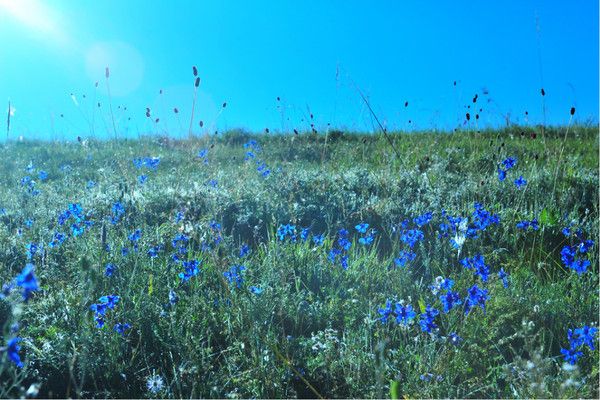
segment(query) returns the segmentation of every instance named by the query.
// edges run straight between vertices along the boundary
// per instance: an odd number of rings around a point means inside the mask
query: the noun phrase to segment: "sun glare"
[[[64,31],[59,23],[59,16],[56,11],[50,8],[45,4],[37,0],[0,0],[0,13],[4,12],[9,14],[13,18],[26,27],[32,32],[44,37],[45,40],[51,40],[58,44],[64,45],[68,43],[68,38]]]

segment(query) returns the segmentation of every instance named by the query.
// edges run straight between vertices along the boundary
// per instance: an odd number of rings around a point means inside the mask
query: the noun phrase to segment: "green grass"
[[[26,244],[43,243],[46,251],[32,257],[41,288],[24,304],[18,290],[0,301],[0,326],[4,326],[3,343],[16,335],[22,338],[20,354],[26,365],[21,370],[0,353],[0,397],[19,397],[33,383],[41,384],[40,397],[387,397],[393,393],[402,397],[598,397],[598,350],[585,349],[574,370],[564,369],[560,349],[568,346],[567,329],[598,324],[598,243],[587,256],[592,266],[581,276],[561,264],[561,248],[576,240],[564,238],[560,230],[573,220],[586,238],[598,240],[598,129],[572,126],[565,141],[565,128],[547,129],[544,136],[528,127],[483,132],[392,134],[400,159],[382,136],[356,133],[318,135],[274,136],[229,132],[217,138],[170,139],[164,138],[80,143],[12,142],[0,149],[0,214],[0,282],[10,282],[27,263]],[[437,315],[438,335],[422,333],[417,319],[410,329],[380,322],[378,311],[388,299],[408,301],[419,314],[426,303],[442,310],[441,300],[428,289],[437,276],[452,278],[462,298],[474,283],[489,290],[486,311],[478,307],[465,316],[461,308]],[[451,215],[471,216],[475,201],[500,217],[500,222],[466,241],[459,255],[447,238],[438,237],[443,209]],[[432,210],[434,220],[422,228],[425,238],[413,247],[417,258],[404,268],[394,267],[394,259],[405,246],[391,227]],[[54,249],[47,246],[56,230],[69,234],[68,224],[59,227],[57,217],[72,203],[79,203],[93,226]],[[201,260],[200,273],[184,284],[178,276],[184,268],[171,260],[173,237],[182,231],[190,237],[188,258]],[[327,235],[324,245],[277,240],[277,227],[288,223]],[[327,258],[339,228],[349,229],[352,243],[347,270]],[[120,295],[120,303],[107,313],[105,328],[97,329],[89,306],[108,293]],[[460,259],[482,253],[492,272],[486,284],[460,265]],[[261,176],[254,161],[246,161],[244,144],[253,138],[262,146],[257,155],[272,172],[266,179]],[[372,246],[359,245],[355,224],[367,222],[378,231]],[[509,155],[519,160],[504,182],[497,180],[496,165]],[[246,266],[242,286],[229,285],[223,275],[232,265]],[[136,170],[133,158],[161,157],[157,171]],[[164,388],[155,395],[146,389],[146,380],[154,374],[163,378]],[[516,222],[537,217],[540,230],[524,232],[515,228]],[[201,243],[214,242],[216,232],[208,226],[213,220],[221,224],[222,242],[206,251]],[[123,203],[126,212],[115,226],[108,221],[115,201]],[[26,174],[32,177],[39,194],[34,197],[19,183]],[[136,229],[143,231],[138,253],[133,250],[128,237]],[[111,329],[116,322],[128,322],[132,327],[123,338]],[[511,275],[506,289],[496,275],[501,267]],[[518,190],[512,182],[521,174],[529,181],[525,188]],[[158,243],[165,247],[153,260],[146,250]],[[118,265],[114,277],[103,276],[106,263]],[[251,253],[241,260],[238,256],[241,243],[249,244]],[[454,331],[464,339],[457,347],[446,339]],[[208,149],[208,164],[195,156],[202,147]],[[180,298],[176,305],[168,306],[171,288]],[[249,292],[250,285],[264,289],[260,296]],[[136,179],[142,172],[149,178],[143,186]],[[38,180],[39,169],[48,172],[48,180]],[[184,221],[174,222],[177,211],[184,211]],[[14,322],[19,322],[19,332],[9,333]],[[27,219],[34,220],[31,228],[24,227]],[[122,256],[122,246],[132,250]],[[35,170],[25,171],[30,161]]]

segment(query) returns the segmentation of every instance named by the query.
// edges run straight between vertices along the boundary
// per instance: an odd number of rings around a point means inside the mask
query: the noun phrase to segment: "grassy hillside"
[[[574,329],[598,325],[598,129],[573,126],[542,131],[525,128],[449,134],[389,134],[394,147],[381,135],[350,134],[270,136],[231,132],[219,136],[177,141],[159,137],[114,142],[10,143],[0,149],[0,282],[5,284],[0,301],[0,325],[3,329],[0,360],[0,396],[17,397],[38,387],[40,397],[233,397],[598,397],[598,355],[596,331]]]

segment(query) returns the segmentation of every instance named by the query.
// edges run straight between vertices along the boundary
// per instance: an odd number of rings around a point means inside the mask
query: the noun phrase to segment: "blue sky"
[[[479,126],[499,126],[509,121],[533,125],[543,122],[541,87],[545,88],[546,123],[567,124],[571,105],[577,107],[576,121],[598,120],[598,2],[518,1],[496,2],[454,1],[442,2],[268,1],[131,1],[0,0],[0,107],[5,115],[8,99],[13,107],[11,136],[72,139],[78,135],[106,136],[112,133],[104,71],[107,63],[111,69],[110,86],[116,125],[120,136],[135,136],[140,133],[169,131],[172,136],[188,134],[193,93],[192,65],[197,66],[201,78],[193,128],[195,133],[241,127],[254,131],[309,130],[311,113],[317,130],[323,131],[328,125],[356,130],[372,130],[372,121],[356,89],[362,90],[388,129],[452,129],[458,126],[475,128],[474,118],[465,126],[465,113],[480,114]],[[150,107],[152,119],[160,118],[157,124],[145,117],[146,107]],[[5,116],[0,121],[5,132]]]

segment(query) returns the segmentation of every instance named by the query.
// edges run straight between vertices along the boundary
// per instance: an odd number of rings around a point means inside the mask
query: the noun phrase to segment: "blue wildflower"
[[[506,169],[507,170],[509,170],[516,166],[517,161],[516,157],[507,157],[502,163]]]
[[[250,250],[250,247],[245,243],[243,244],[242,245],[240,249],[239,256],[241,258],[242,258],[249,254]]]
[[[465,315],[468,315],[472,308],[478,306],[482,308],[485,313],[485,308],[486,302],[489,298],[487,289],[481,289],[475,284],[470,288],[468,289],[468,293],[467,297],[465,301]]]
[[[405,327],[410,325],[416,316],[416,312],[415,312],[410,304],[404,305],[399,301],[395,306],[396,322],[397,324],[405,326]]]
[[[427,304],[425,312],[420,315],[420,320],[419,322],[421,326],[422,331],[425,332],[431,333],[438,328],[434,321],[435,317],[439,314],[439,311]]]
[[[33,258],[40,248],[38,244],[33,242],[26,245],[27,252],[27,256],[30,261]]]
[[[117,323],[116,325],[115,323],[113,330],[123,336],[125,336],[126,329],[127,330],[131,328],[130,324],[126,323]]]
[[[250,292],[256,295],[258,295],[262,294],[263,290],[262,288],[255,286],[250,286],[249,288]]]
[[[223,273],[224,276],[230,284],[235,284],[236,288],[241,288],[241,286],[243,282],[243,276],[242,274],[245,269],[246,271],[246,267],[242,265],[234,265],[227,271]]]
[[[499,167],[498,167],[497,171],[498,175],[498,180],[502,182],[503,181],[506,179],[506,171],[503,169]]]
[[[455,346],[458,346],[464,340],[456,333],[451,333],[448,337],[449,342]]]
[[[318,235],[313,235],[313,239],[312,237],[313,243],[317,246],[321,246],[324,242],[324,234],[320,234]]]
[[[355,228],[358,232],[363,234],[366,233],[367,229],[368,229],[369,225],[368,223],[361,223],[357,225],[356,224]]]
[[[591,349],[589,350],[595,350],[594,343],[595,336],[598,332],[598,328],[594,327],[590,327],[586,325],[582,326],[584,327],[574,329],[574,333],[569,329],[568,337],[572,348],[577,348],[586,345]]]
[[[147,253],[150,258],[154,258],[158,257],[158,253],[162,250],[163,246],[159,244],[151,247],[148,249]]]
[[[508,288],[508,274],[501,268],[498,274],[499,279],[501,279],[503,284],[504,288]]]
[[[406,264],[416,258],[416,253],[408,251],[401,250],[399,253],[398,257],[394,259],[394,262],[397,267],[405,267]]]
[[[55,232],[52,241],[47,245],[51,248],[57,247],[58,246],[63,243],[66,239],[66,236],[63,234],[59,232]]]
[[[359,238],[359,244],[364,245],[369,245],[373,243],[375,235],[376,235],[376,230],[374,229],[372,229],[368,235],[364,237]]]
[[[23,339],[16,337],[9,339],[6,350],[8,357],[18,368],[22,368],[23,364],[20,358],[19,353],[21,349],[18,343]]]
[[[198,151],[197,158],[205,159],[206,158],[208,154],[208,150],[206,149],[202,149]]]
[[[308,239],[310,232],[310,228],[303,228],[301,231],[300,237],[302,241],[306,241]]]
[[[38,177],[40,180],[41,181],[45,181],[48,177],[48,175],[46,171],[42,170],[41,169],[38,173]]]
[[[114,309],[114,308],[119,301],[120,299],[121,298],[117,295],[106,295],[99,298],[99,302],[102,304],[106,304],[106,306],[110,309]]]
[[[428,212],[424,214],[419,216],[418,216],[413,220],[415,224],[419,227],[421,227],[425,225],[431,221],[432,219],[432,212]]]
[[[179,273],[178,275],[180,279],[184,282],[187,282],[191,277],[196,276],[200,272],[199,267],[202,261],[198,260],[191,260],[189,261],[183,261],[184,272]]]
[[[458,293],[448,290],[446,293],[440,296],[440,299],[442,303],[443,307],[444,313],[448,313],[453,307],[462,304],[462,301]]]
[[[24,268],[20,274],[16,278],[16,285],[22,289],[22,296],[24,301],[28,301],[32,293],[39,290],[38,282],[34,274],[34,265],[28,263]]]
[[[523,178],[522,174],[519,178],[515,179],[514,183],[517,188],[519,189],[527,184],[527,181]]]
[[[280,225],[280,226],[277,231],[277,235],[280,241],[283,241],[288,235],[292,241],[295,242],[296,240],[296,229],[295,225],[287,224],[285,225]]]
[[[110,277],[112,277],[114,274],[117,268],[116,265],[112,264],[113,263],[108,263],[105,268],[105,276]]]
[[[392,303],[389,299],[388,301],[387,299],[385,307],[383,308],[378,309],[378,313],[381,315],[380,320],[382,324],[383,324],[387,323],[389,316],[392,315]]]
[[[113,225],[117,223],[125,212],[125,209],[123,205],[119,202],[115,202],[112,207],[112,213],[111,222]]]
[[[424,235],[422,231],[418,229],[413,229],[409,230],[404,230],[401,234],[400,238],[402,242],[406,243],[411,248],[413,248],[416,243],[423,239],[424,239]]]
[[[565,361],[572,365],[575,365],[577,361],[583,354],[582,352],[572,348],[568,349],[561,348],[561,353],[563,354],[564,358]]]
[[[145,184],[148,178],[148,176],[144,174],[138,176],[138,183],[141,185]]]
[[[481,255],[476,255],[471,258],[465,258],[460,261],[463,266],[468,269],[473,269],[475,275],[480,277],[483,282],[487,282],[488,277],[490,272],[489,267],[485,263],[484,257]]]
[[[527,230],[530,228],[535,231],[539,230],[539,225],[537,220],[535,217],[534,219],[530,221],[524,220],[517,223],[516,226],[518,229]]]

